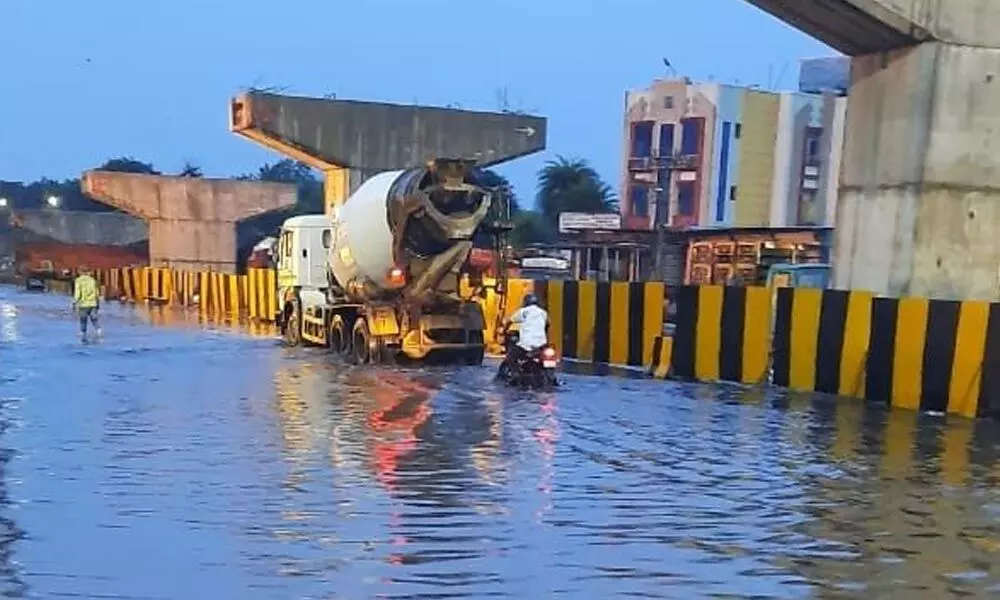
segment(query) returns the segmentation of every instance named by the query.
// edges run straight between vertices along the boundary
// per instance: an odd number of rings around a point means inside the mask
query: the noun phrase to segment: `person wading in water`
[[[102,334],[98,319],[99,301],[99,288],[98,284],[87,267],[80,267],[80,273],[74,282],[74,296],[73,305],[79,319],[80,329],[80,340],[87,341],[88,320],[93,325],[96,336],[100,338]]]

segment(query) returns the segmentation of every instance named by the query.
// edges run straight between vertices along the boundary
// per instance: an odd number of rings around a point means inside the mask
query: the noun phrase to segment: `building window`
[[[659,136],[659,144],[658,148],[659,156],[672,156],[674,152],[674,133],[675,127],[674,123],[664,123],[660,125]]]
[[[741,138],[742,128],[742,124],[740,123],[736,123],[734,129],[734,137],[735,139],[739,139]]]
[[[695,210],[695,186],[694,182],[679,182],[677,186],[678,210],[678,214],[683,217],[690,217],[694,216]]]
[[[818,156],[819,152],[819,140],[813,138],[808,139],[807,154],[807,158],[811,162]]]
[[[732,123],[728,121],[722,122],[721,135],[721,142],[718,172],[718,178],[715,217],[716,222],[724,222],[725,218],[729,168],[729,159],[731,140]]]
[[[681,122],[681,155],[694,155],[699,154],[703,119],[699,118],[693,118],[691,119],[683,119]]]
[[[632,124],[631,129],[631,157],[636,158],[645,158],[651,156],[652,146],[652,140],[654,123],[651,121],[640,121]]]
[[[631,185],[629,193],[632,215],[638,217],[649,217],[649,190],[647,186],[641,185]]]
[[[734,201],[736,200],[737,192],[737,187],[735,186],[730,186],[729,195],[729,199],[730,201]]]
[[[669,219],[670,188],[669,177],[669,171],[666,171],[667,174],[665,178],[661,170],[660,182],[654,190],[655,212],[654,224],[658,226],[668,223]]]
[[[806,164],[818,164],[820,161],[820,144],[823,128],[807,127],[805,133],[805,160]]]
[[[674,109],[674,96],[665,96],[663,99],[663,105],[664,109],[670,110]]]

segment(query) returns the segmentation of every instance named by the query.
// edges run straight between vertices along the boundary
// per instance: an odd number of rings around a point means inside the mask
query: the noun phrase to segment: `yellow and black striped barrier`
[[[276,273],[271,269],[251,269],[245,276],[207,271],[194,272],[152,267],[126,267],[100,271],[96,274],[106,299],[117,299],[135,303],[180,307],[197,306],[200,314],[228,320],[247,320],[273,324],[277,309]]]
[[[976,301],[950,301],[915,298],[875,298],[864,292],[786,288],[777,291],[773,355],[773,384],[795,390],[814,391],[857,397],[895,407],[976,417],[1000,411],[1000,304]]]
[[[591,363],[638,367],[647,367],[652,361],[654,341],[662,331],[665,300],[665,286],[661,283],[596,282],[588,281],[536,281],[519,279],[509,281],[505,312],[507,317],[519,308],[524,295],[529,292],[535,293],[549,314],[550,327],[548,337],[563,357]]]
[[[671,368],[673,341],[673,337],[663,336],[657,336],[654,341],[652,357],[648,370],[649,375],[658,379],[664,379],[672,375]]]
[[[677,378],[704,381],[729,381],[747,383],[760,383],[766,381],[769,372],[771,303],[770,290],[760,287],[684,286],[677,289],[675,297],[677,308],[676,327],[671,350],[671,374]]]
[[[274,269],[265,269],[253,268],[248,270],[246,282],[248,315],[251,320],[266,322],[273,322],[278,312],[277,290],[277,275]]]
[[[1000,413],[1000,304],[912,299],[877,298],[866,292],[806,289],[723,286],[686,286],[670,290],[660,282],[541,281],[510,279],[503,295],[488,294],[482,302],[490,324],[499,311],[511,316],[529,291],[538,295],[550,318],[549,338],[564,358],[597,365],[641,367],[660,378],[670,377],[710,382],[771,383],[794,390],[851,396],[903,408],[951,413],[970,417]],[[276,271],[252,268],[246,275],[181,271],[144,267],[112,270],[98,274],[107,297],[177,306],[198,305],[200,314],[220,319],[273,323],[279,309]],[[675,330],[671,337],[663,333],[667,300],[676,303]]]

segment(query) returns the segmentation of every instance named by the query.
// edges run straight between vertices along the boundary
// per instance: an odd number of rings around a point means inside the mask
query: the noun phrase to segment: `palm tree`
[[[618,202],[611,187],[603,181],[594,169],[583,159],[568,159],[558,155],[555,160],[547,162],[538,175],[537,203],[539,208],[550,226],[556,228],[558,224],[558,215],[563,212],[606,213],[618,211]]]

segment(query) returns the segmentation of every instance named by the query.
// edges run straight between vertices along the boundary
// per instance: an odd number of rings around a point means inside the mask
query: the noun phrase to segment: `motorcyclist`
[[[530,292],[524,297],[521,308],[514,312],[510,317],[508,327],[511,323],[519,325],[518,338],[517,344],[511,348],[513,356],[506,357],[509,362],[515,364],[529,354],[547,344],[548,314],[539,304],[537,296]]]

